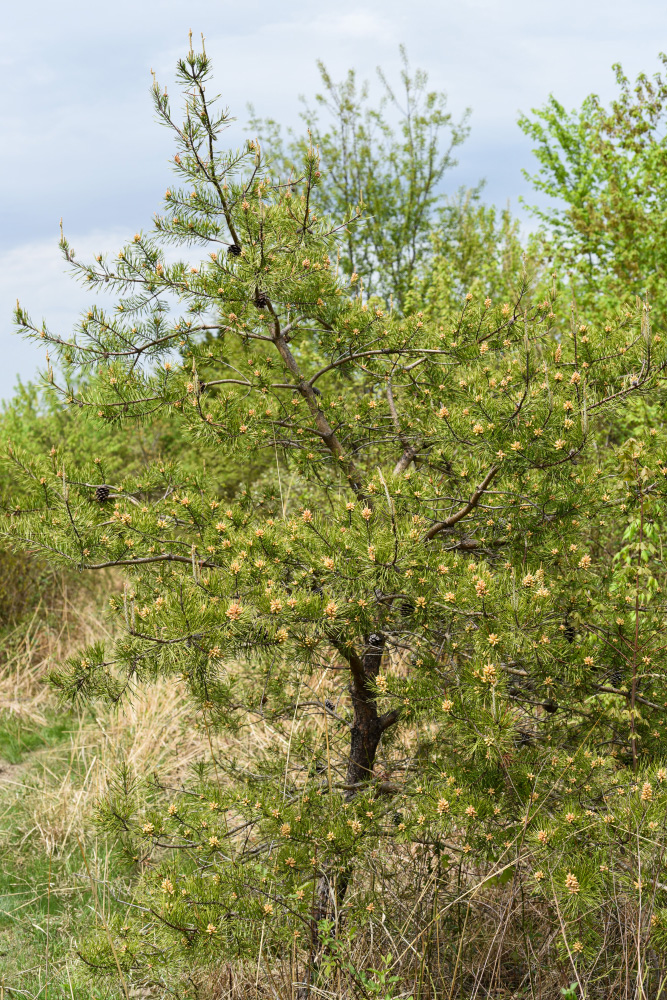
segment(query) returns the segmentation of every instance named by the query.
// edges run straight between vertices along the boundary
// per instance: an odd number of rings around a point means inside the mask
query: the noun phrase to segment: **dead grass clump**
[[[135,693],[130,702],[117,709],[99,711],[94,718],[84,714],[74,719],[68,740],[58,747],[38,752],[32,762],[30,787],[25,788],[33,801],[32,812],[34,824],[48,850],[67,851],[78,840],[87,840],[94,831],[94,807],[105,795],[110,775],[122,758],[137,776],[158,772],[163,781],[176,781],[195,759],[202,756],[206,749],[200,734],[189,725],[191,712],[184,690],[180,685],[162,681]]]
[[[149,685],[135,688],[119,707],[98,704],[72,711],[60,704],[47,679],[52,669],[90,642],[113,638],[110,624],[102,609],[102,598],[114,584],[113,579],[87,581],[87,586],[74,584],[63,574],[50,608],[39,602],[32,614],[4,638],[4,660],[0,668],[0,718],[13,719],[33,729],[46,726],[55,719],[63,722],[62,738],[52,740],[52,745],[38,747],[20,763],[3,769],[0,783],[22,795],[24,805],[31,804],[34,827],[50,850],[67,850],[77,837],[86,839],[92,832],[94,805],[104,793],[111,769],[121,757],[139,775],[157,772],[167,781],[175,781],[207,748],[204,734],[190,724],[192,709],[183,684],[176,680],[161,680]]]
[[[44,724],[46,708],[56,706],[57,702],[47,683],[48,674],[54,667],[83,646],[111,635],[109,624],[101,610],[102,596],[115,583],[110,577],[90,579],[85,582],[73,581],[67,574],[62,574],[53,580],[53,590],[39,598],[30,612],[6,631],[0,643],[0,711],[22,716]]]

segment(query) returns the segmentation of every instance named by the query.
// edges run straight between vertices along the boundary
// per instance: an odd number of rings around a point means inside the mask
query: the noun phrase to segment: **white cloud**
[[[263,27],[263,33],[278,29],[283,32],[296,31],[302,35],[310,36],[311,40],[316,45],[318,41],[329,47],[333,41],[370,41],[385,44],[397,44],[403,39],[397,32],[397,20],[395,16],[389,18],[369,9],[356,9],[348,12],[329,13],[298,23],[285,23]]]

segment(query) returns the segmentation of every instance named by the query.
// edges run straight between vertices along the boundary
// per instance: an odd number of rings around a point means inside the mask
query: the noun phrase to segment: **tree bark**
[[[376,632],[368,637],[363,657],[359,658],[355,653],[350,656],[351,678],[350,691],[354,712],[346,780],[347,786],[355,786],[368,780],[372,775],[377,748],[385,728],[382,717],[378,715],[376,699],[370,685],[374,683],[379,672],[385,644],[384,637]],[[348,788],[345,792],[345,801],[351,801],[357,793],[357,788]]]
[[[379,716],[372,686],[378,675],[385,646],[385,637],[378,633],[373,633],[366,638],[364,652],[361,656],[341,645],[338,649],[349,663],[351,676],[350,691],[354,712],[346,777],[345,802],[351,802],[366,781],[372,778],[376,753],[383,733],[398,720],[399,714],[396,710]],[[297,991],[298,1000],[305,1000],[310,994],[310,983],[317,970],[322,958],[324,947],[318,931],[318,923],[322,920],[333,920],[333,933],[337,933],[338,911],[343,902],[352,874],[352,869],[349,865],[343,872],[325,871],[319,876],[314,903],[310,967],[307,971],[308,982]]]

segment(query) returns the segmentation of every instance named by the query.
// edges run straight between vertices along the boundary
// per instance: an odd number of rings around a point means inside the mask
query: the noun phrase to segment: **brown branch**
[[[361,691],[366,691],[366,676],[363,662],[354,649],[345,647],[342,643],[334,642],[334,646],[347,662],[349,665],[355,687]]]
[[[342,365],[353,363],[361,358],[375,356],[407,355],[417,353],[425,355],[443,355],[449,352],[439,349],[430,349],[425,351],[421,351],[417,348],[408,348],[402,347],[396,347],[363,351],[343,356],[320,370],[309,380],[311,384],[328,372]],[[421,358],[421,362],[427,358]]]
[[[103,563],[93,564],[82,564],[82,569],[99,569],[125,565],[129,566],[150,563],[160,561],[170,561],[186,563],[191,565],[193,560],[190,556],[183,556],[170,553],[165,553],[159,555],[129,559],[111,560]],[[200,567],[221,569],[221,567],[217,564],[203,560],[195,559],[196,565]]]
[[[403,453],[399,459],[393,471],[393,475],[399,475],[407,469],[420,450],[420,446],[411,444],[409,440],[403,432],[401,427],[397,409],[394,400],[391,382],[388,382],[386,392],[390,414],[398,437],[404,449]]]
[[[368,502],[363,493],[362,478],[354,463],[347,455],[342,445],[319,405],[315,391],[312,386],[312,379],[309,383],[303,378],[296,361],[280,328],[280,323],[271,303],[266,302],[274,320],[274,343],[282,359],[291,373],[297,381],[296,389],[306,401],[319,433],[333,457],[339,461],[350,483],[351,487],[358,498]]]
[[[428,541],[441,531],[451,528],[474,509],[489,486],[495,477],[499,470],[500,466],[492,466],[481,483],[476,489],[469,501],[455,513],[445,520],[435,523],[429,530],[424,537],[423,541]]]
[[[632,698],[632,692],[620,690],[611,686],[593,685],[594,689],[601,693],[610,693],[628,699]],[[635,693],[634,700],[664,713],[664,706],[659,705]]]
[[[397,708],[383,714],[379,720],[380,725],[383,731],[384,731],[399,721],[401,714],[401,708]]]

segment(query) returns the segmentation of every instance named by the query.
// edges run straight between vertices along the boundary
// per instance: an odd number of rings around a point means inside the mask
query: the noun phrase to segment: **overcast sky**
[[[629,74],[657,72],[659,50],[667,48],[667,6],[663,0],[373,0],[338,0],[334,6],[296,0],[115,0],[111,3],[27,0],[4,7],[0,31],[0,127],[3,155],[0,161],[0,397],[10,396],[17,377],[31,378],[43,361],[41,349],[13,335],[11,312],[17,296],[36,321],[45,316],[52,329],[66,333],[89,298],[65,273],[57,246],[59,219],[79,256],[115,249],[139,228],[147,228],[169,182],[170,137],[154,120],[150,97],[151,67],[160,81],[172,85],[175,60],[186,51],[188,29],[205,34],[207,50],[214,60],[215,86],[240,122],[232,143],[243,140],[247,104],[252,101],[258,113],[298,125],[299,94],[312,95],[318,86],[316,60],[321,57],[337,78],[354,66],[362,76],[372,77],[378,64],[394,79],[399,67],[398,45],[405,42],[412,64],[428,70],[432,86],[448,91],[450,109],[458,116],[470,105],[472,134],[459,153],[459,166],[447,176],[451,189],[487,178],[486,199],[519,210],[518,196],[530,194],[520,169],[531,166],[530,144],[515,125],[518,113],[543,104],[551,92],[568,107],[576,107],[590,91],[608,99],[615,93],[611,65],[619,60]]]

